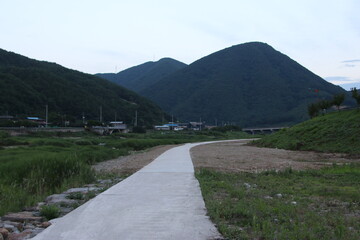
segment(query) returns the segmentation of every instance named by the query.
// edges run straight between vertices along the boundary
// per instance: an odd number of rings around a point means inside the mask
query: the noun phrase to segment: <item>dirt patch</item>
[[[360,162],[360,159],[347,159],[345,154],[308,152],[302,151],[292,151],[280,149],[254,147],[244,145],[249,141],[243,140],[242,141],[218,143],[197,146],[191,149],[191,154],[195,168],[210,168],[225,172],[259,172],[267,170],[282,170],[290,167],[295,170],[311,169],[315,169],[336,163]]]
[[[131,154],[127,156],[119,157],[119,158],[101,162],[93,166],[93,169],[98,172],[109,173],[127,173],[131,174],[139,170],[151,162],[160,155],[164,152],[171,148],[175,147],[177,145],[167,145],[163,146],[157,146],[144,151],[138,151]]]

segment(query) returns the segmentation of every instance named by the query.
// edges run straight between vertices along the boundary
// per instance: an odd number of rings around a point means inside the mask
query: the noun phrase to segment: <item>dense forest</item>
[[[287,56],[277,51],[267,44],[258,42],[252,42],[234,46],[217,52],[203,58],[159,80],[154,84],[140,91],[142,95],[151,99],[169,113],[174,115],[185,121],[196,121],[200,118],[210,124],[221,123],[230,123],[242,126],[272,126],[291,125],[308,119],[307,107],[309,103],[325,99],[330,99],[336,94],[345,92],[345,90],[326,81],[308,70]]]
[[[96,75],[103,78],[118,84],[133,91],[137,92],[141,91],[146,88],[153,85],[162,78],[167,76],[187,66],[186,64],[170,58],[163,58],[156,62],[147,62],[143,64],[127,69],[116,74],[113,73],[97,74]]]
[[[54,63],[38,61],[10,52],[0,49],[0,115],[10,115],[19,117],[34,116],[45,118],[45,106],[48,105],[49,117],[49,121],[55,124],[63,124],[65,120],[74,123],[75,121],[82,122],[83,115],[86,121],[90,119],[96,120],[100,120],[100,108],[102,111],[102,119],[105,121],[113,121],[113,120],[124,121],[130,125],[133,121],[137,110],[138,116],[139,124],[146,125],[150,125],[161,121],[167,115],[158,107],[150,101],[122,87],[101,78],[91,75],[68,69]]]

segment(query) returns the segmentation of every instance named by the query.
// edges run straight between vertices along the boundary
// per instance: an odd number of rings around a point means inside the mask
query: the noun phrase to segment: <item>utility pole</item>
[[[102,106],[100,106],[100,118],[99,119],[102,124]]]
[[[82,113],[82,119],[84,125],[85,123],[85,116],[83,111]]]
[[[202,128],[201,130],[202,125],[202,121],[200,116],[200,127],[199,128],[201,132]]]
[[[48,126],[48,106],[46,103],[46,129]]]
[[[117,119],[117,112],[115,110],[115,121],[114,119],[115,123]]]
[[[138,118],[137,113],[137,109],[135,112],[135,121],[134,126],[137,127],[137,116]]]

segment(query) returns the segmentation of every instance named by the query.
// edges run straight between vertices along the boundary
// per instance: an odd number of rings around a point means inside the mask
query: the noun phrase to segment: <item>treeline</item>
[[[330,107],[335,106],[339,112],[340,108],[340,107],[343,103],[345,99],[345,95],[344,93],[340,93],[333,96],[334,97],[330,100],[326,100],[326,99],[318,101],[319,102],[309,104],[308,107],[308,113],[311,118],[318,116],[322,111],[323,115]],[[352,97],[354,98],[360,108],[360,96],[359,92],[356,88],[352,88],[351,91]]]
[[[95,76],[68,69],[56,64],[38,61],[13,53],[5,51],[0,49],[0,115],[11,115],[20,119],[33,116],[45,119],[45,106],[48,105],[49,113],[49,122],[59,125],[67,121],[72,124],[77,121],[82,122],[84,116],[86,121],[88,119],[99,120],[100,110],[104,121],[120,120],[130,123],[134,120],[136,110],[138,113],[138,123],[144,125],[151,125],[162,120],[162,117],[168,118],[168,116],[157,106],[148,100],[140,96],[135,93],[108,81]]]

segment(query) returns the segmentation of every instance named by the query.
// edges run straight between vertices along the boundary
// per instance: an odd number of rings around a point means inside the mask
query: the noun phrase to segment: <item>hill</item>
[[[339,152],[355,154],[360,154],[360,123],[359,125],[360,114],[360,110],[346,110],[348,111],[335,112],[320,116],[299,124],[287,129],[283,129],[277,133],[269,135],[254,143],[259,146],[280,148],[294,150],[310,150],[326,152]]]
[[[49,110],[50,122],[63,122],[65,119],[73,121],[77,119],[82,119],[83,112],[86,119],[99,119],[100,106],[102,106],[103,120],[106,121],[114,120],[116,112],[117,119],[130,123],[133,119],[136,111],[138,111],[139,120],[139,124],[152,124],[161,120],[164,113],[161,109],[151,102],[135,93],[108,81],[95,76],[68,69],[54,63],[39,61],[35,60],[10,52],[0,49],[0,115],[7,114],[17,116],[34,116],[45,117],[45,106],[47,103]]]
[[[127,69],[116,74],[112,73],[96,74],[98,76],[120,85],[124,87],[132,90],[138,92],[150,86],[155,84],[158,80],[171,74],[187,66],[186,64],[170,58],[163,58],[156,62],[147,62],[143,64]]]
[[[311,72],[287,56],[277,51],[267,44],[258,42],[251,42],[230,47],[207,56],[168,76],[161,79],[153,85],[146,88],[139,93],[155,102],[166,111],[183,120],[204,120],[208,123],[222,122],[236,124],[243,127],[250,126],[279,126],[297,123],[308,119],[307,108],[308,103],[318,100],[331,98],[335,94],[345,92],[345,90],[326,81]]]

